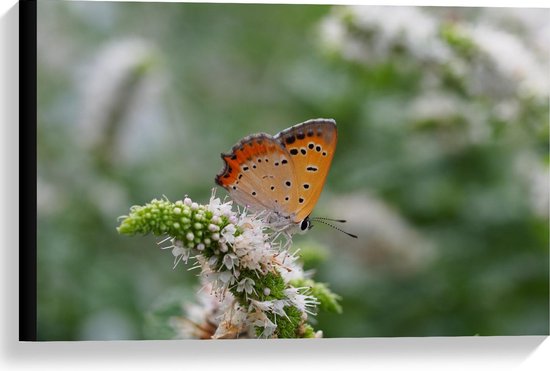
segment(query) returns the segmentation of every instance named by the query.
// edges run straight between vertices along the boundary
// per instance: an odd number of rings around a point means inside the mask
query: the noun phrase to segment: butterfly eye
[[[300,230],[302,233],[305,232],[311,228],[311,223],[308,216],[300,223]]]

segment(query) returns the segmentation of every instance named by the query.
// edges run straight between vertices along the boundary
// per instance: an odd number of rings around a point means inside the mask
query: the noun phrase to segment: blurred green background
[[[315,269],[315,278],[342,296],[343,315],[320,313],[314,328],[324,330],[324,337],[548,335],[549,321],[548,181],[549,167],[549,42],[548,9],[432,8],[88,2],[38,2],[38,336],[40,340],[117,339],[161,339],[175,337],[167,318],[181,313],[180,303],[193,300],[198,278],[182,264],[172,270],[173,256],[157,247],[158,238],[118,236],[116,219],[131,207],[165,195],[174,202],[188,194],[197,202],[206,203],[214,185],[213,178],[222,165],[219,153],[229,150],[241,137],[256,132],[274,133],[310,118],[331,117],[339,124],[339,144],[328,179],[314,215],[348,219],[345,229],[360,235],[357,241],[320,224],[293,242],[305,252],[307,268]]]

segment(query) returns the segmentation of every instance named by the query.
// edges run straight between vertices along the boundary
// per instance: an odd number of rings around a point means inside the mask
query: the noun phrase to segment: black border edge
[[[19,157],[19,180],[20,184],[19,197],[20,208],[19,223],[19,341],[37,341],[37,335],[37,217],[37,161],[36,157],[37,147],[37,3],[33,0],[20,0],[19,5]]]

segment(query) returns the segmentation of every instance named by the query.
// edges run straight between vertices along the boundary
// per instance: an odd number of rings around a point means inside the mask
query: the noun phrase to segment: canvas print
[[[549,335],[549,36],[549,9],[315,5],[50,1],[37,3],[37,339],[43,341],[175,339],[251,339],[533,335]]]

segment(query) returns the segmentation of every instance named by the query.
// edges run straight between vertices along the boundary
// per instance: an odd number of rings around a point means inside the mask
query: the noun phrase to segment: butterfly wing
[[[215,179],[216,183],[226,189],[234,201],[255,211],[266,210],[274,211],[284,217],[291,218],[288,205],[293,197],[294,170],[290,156],[284,146],[270,135],[261,133],[246,137],[234,146],[229,154],[222,154],[225,165]]]
[[[313,119],[294,126],[279,133],[274,137],[286,150],[290,157],[295,179],[292,185],[294,190],[294,198],[287,206],[292,212],[292,218],[295,223],[299,223],[310,215],[320,196],[335,152],[337,140],[337,129],[335,121],[330,119]]]
[[[257,134],[246,137],[234,146],[229,154],[222,154],[225,166],[215,179],[216,183],[226,189],[234,201],[255,211],[270,210],[298,224],[311,213],[322,191],[336,147],[337,133],[335,120],[326,119],[314,119],[298,124],[279,133],[273,137],[267,134]]]

